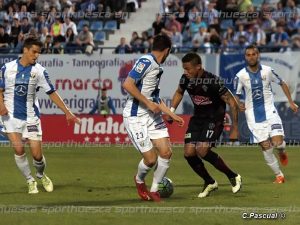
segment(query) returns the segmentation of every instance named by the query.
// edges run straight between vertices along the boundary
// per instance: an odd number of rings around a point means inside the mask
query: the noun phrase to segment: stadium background
[[[70,106],[71,110],[82,117],[84,122],[81,127],[65,127],[65,136],[55,136],[56,132],[55,126],[51,126],[54,122],[61,123],[57,114],[62,114],[43,93],[39,97],[44,129],[48,131],[44,136],[44,141],[68,141],[96,143],[100,141],[116,143],[128,141],[122,123],[121,114],[127,95],[121,87],[121,83],[126,77],[128,72],[135,61],[141,54],[151,51],[151,45],[154,35],[161,32],[170,36],[173,41],[173,52],[163,66],[165,71],[161,84],[161,95],[168,106],[182,72],[180,59],[186,51],[196,51],[202,56],[204,68],[224,78],[227,86],[232,90],[232,80],[237,71],[244,66],[243,48],[254,41],[262,52],[261,62],[273,67],[289,85],[294,100],[300,102],[300,51],[300,10],[298,1],[258,0],[253,1],[247,0],[238,1],[230,0],[226,2],[214,0],[207,1],[177,0],[147,1],[136,0],[106,1],[101,0],[81,1],[0,1],[0,40],[1,64],[17,58],[21,51],[24,38],[31,35],[39,36],[45,44],[39,62],[47,68],[53,82],[66,103]],[[291,143],[300,141],[300,116],[292,114],[280,87],[274,85],[275,101],[285,126],[287,141]],[[88,115],[95,102],[98,92],[101,87],[107,88],[117,112],[117,116],[106,117]],[[88,25],[92,41],[93,50],[89,51],[77,42],[76,38],[83,34],[83,25]],[[176,113],[187,115],[192,113],[190,99],[186,96]],[[241,113],[240,126],[242,141],[247,143],[249,135],[247,127]],[[173,141],[182,142],[183,128],[179,132],[174,132]],[[69,27],[75,34],[70,38],[67,31]],[[170,125],[170,130],[179,128]],[[230,115],[227,123],[230,128]],[[224,142],[228,135],[224,134]]]
[[[54,181],[55,191],[50,194],[42,191],[36,196],[27,195],[23,179],[15,167],[11,146],[5,142],[5,137],[0,135],[1,165],[1,177],[0,224],[158,224],[283,224],[298,225],[300,219],[299,184],[299,148],[288,146],[290,163],[284,170],[287,177],[287,183],[276,187],[272,182],[273,178],[257,146],[226,146],[215,149],[243,176],[243,190],[234,196],[230,192],[230,185],[222,173],[215,172],[209,164],[208,169],[218,181],[220,188],[208,198],[200,199],[196,197],[201,188],[201,182],[188,166],[182,155],[182,140],[184,128],[180,129],[174,125],[169,125],[173,146],[172,164],[168,174],[175,184],[175,191],[172,197],[158,205],[151,202],[142,202],[138,199],[132,178],[140,156],[128,142],[120,114],[127,95],[121,90],[121,82],[126,76],[131,66],[140,55],[151,50],[151,44],[153,35],[163,31],[172,37],[174,44],[172,53],[164,66],[165,71],[161,83],[161,95],[168,105],[182,72],[180,59],[187,51],[196,51],[201,55],[205,69],[222,76],[226,81],[226,85],[231,88],[233,75],[244,65],[243,50],[248,43],[256,42],[262,52],[262,62],[273,67],[287,82],[296,101],[300,102],[300,62],[299,0],[146,0],[13,0],[0,0],[0,65],[16,58],[21,54],[22,44],[25,38],[31,35],[39,35],[45,44],[39,62],[46,67],[54,84],[65,101],[75,113],[79,114],[83,121],[83,126],[67,126],[65,119],[41,91],[39,98],[41,106],[44,141],[43,145],[48,164],[47,173]],[[294,115],[289,109],[281,90],[274,85],[276,104],[284,123],[288,144],[300,143],[300,114]],[[119,115],[105,117],[87,114],[93,106],[100,87],[107,87]],[[93,36],[93,51],[85,51],[84,46],[78,46],[73,35],[66,36],[64,32],[68,26],[80,33],[86,23]],[[242,219],[245,212],[271,213],[279,212],[287,214],[285,220],[270,220]],[[183,114],[187,120],[192,110],[189,99],[186,95],[177,112]],[[242,113],[240,119],[241,140],[247,142],[249,137]],[[63,25],[66,14],[74,23]],[[126,44],[119,46],[122,37]],[[228,136],[224,132],[223,141]],[[156,19],[157,12],[162,16]],[[53,27],[54,21],[59,22]]]

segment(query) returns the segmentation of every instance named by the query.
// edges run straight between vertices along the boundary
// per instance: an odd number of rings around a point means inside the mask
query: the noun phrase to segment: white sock
[[[268,166],[272,169],[276,176],[283,176],[283,174],[280,169],[279,166],[278,161],[274,154],[273,153],[273,148],[263,151],[263,154]]]
[[[146,165],[145,164],[143,158],[139,163],[138,167],[138,171],[136,177],[137,184],[138,183],[143,183],[145,182],[145,178],[149,171],[150,171],[151,167],[149,167]]]
[[[169,165],[170,159],[165,159],[158,156],[157,165],[157,166],[154,172],[153,180],[152,185],[150,191],[150,192],[154,192],[158,191],[158,188],[159,184],[162,180],[165,175],[166,174],[169,167]]]
[[[42,160],[40,161],[35,161],[37,160],[33,159],[33,165],[36,169],[36,174],[37,178],[41,179],[43,177],[45,168],[46,166],[46,161],[44,156],[42,156]]]
[[[26,153],[23,153],[25,154],[19,156],[15,154],[15,161],[17,166],[25,178],[26,178],[27,182],[35,181],[34,180],[34,178],[32,177],[30,168],[28,160],[26,156]]]

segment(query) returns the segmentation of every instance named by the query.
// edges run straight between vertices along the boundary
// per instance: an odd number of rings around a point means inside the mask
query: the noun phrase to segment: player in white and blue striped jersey
[[[30,147],[33,160],[33,165],[36,169],[36,176],[42,182],[43,186],[47,192],[53,192],[53,185],[51,180],[44,172],[46,164],[41,147],[42,133],[38,103],[37,98],[37,92],[41,87],[48,94],[50,98],[66,115],[67,122],[72,121],[80,123],[79,119],[71,113],[60,97],[51,83],[46,69],[36,62],[41,51],[42,44],[38,39],[30,37],[24,41],[23,53],[22,57],[5,64],[1,69],[0,78],[0,115],[4,126],[4,130],[8,137],[15,151],[15,159],[17,166],[26,179],[28,184],[28,193],[33,194],[38,193],[37,184],[31,173],[24,147],[23,139],[27,139]]]
[[[273,148],[277,148],[282,165],[287,165],[288,161],[287,155],[285,149],[286,144],[284,140],[284,132],[281,119],[278,114],[274,104],[274,100],[272,90],[272,82],[276,83],[280,85],[290,104],[290,108],[296,113],[298,110],[298,106],[293,101],[288,86],[271,67],[260,64],[259,59],[260,56],[258,48],[254,45],[249,45],[245,51],[245,57],[247,64],[247,66],[238,72],[234,80],[237,99],[239,101],[241,110],[245,112],[248,127],[251,133],[251,141],[254,143],[259,143],[263,151],[264,157],[267,163],[276,175],[275,183],[284,183],[285,179],[277,160],[273,152]],[[241,103],[239,98],[243,93],[245,97],[245,103]]]
[[[163,63],[169,54],[171,47],[171,41],[169,37],[165,35],[159,35],[154,38],[152,53],[140,57],[133,67],[123,84],[123,88],[130,94],[123,112],[123,121],[129,137],[137,150],[139,150],[143,157],[138,166],[138,170],[137,174],[134,178],[139,196],[144,200],[160,201],[160,197],[158,191],[158,185],[162,180],[166,173],[169,167],[169,163],[172,152],[170,147],[168,131],[161,115],[161,111],[166,113],[181,125],[183,125],[183,120],[168,109],[164,103],[159,99],[159,84],[163,71],[160,64]],[[150,192],[146,189],[145,178],[150,169],[155,166],[153,181]]]

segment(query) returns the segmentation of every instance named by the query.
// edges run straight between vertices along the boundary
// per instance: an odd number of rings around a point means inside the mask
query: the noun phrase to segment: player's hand
[[[239,108],[240,112],[244,112],[246,110],[245,105],[244,103],[240,103],[239,106]]]
[[[8,111],[4,104],[0,104],[0,116],[3,116],[8,114]]]
[[[77,117],[71,112],[70,112],[66,114],[66,119],[69,126],[70,124],[71,123],[81,124],[81,120]]]
[[[299,109],[298,105],[293,102],[291,102],[290,105],[290,107],[294,113],[297,113],[298,111],[298,107]]]
[[[232,127],[229,137],[230,140],[233,141],[237,141],[238,139],[239,133],[238,132],[238,128],[236,127]]]
[[[147,106],[149,110],[150,109],[154,114],[156,114],[161,112],[161,110],[158,104],[151,101],[150,100]]]
[[[172,116],[167,115],[166,114],[165,119],[169,124],[172,124],[174,120],[170,117]]]
[[[183,118],[182,118],[179,116],[175,114],[173,116],[172,114],[172,119],[176,122],[177,122],[180,127],[184,126],[184,122]]]

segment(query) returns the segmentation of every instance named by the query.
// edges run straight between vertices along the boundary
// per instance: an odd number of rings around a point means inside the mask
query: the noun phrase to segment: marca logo
[[[98,122],[93,119],[95,118],[88,118],[82,117],[81,120],[81,125],[75,124],[74,129],[74,134],[127,134],[126,129],[125,131],[124,123],[120,122],[122,123],[116,121],[114,122],[112,117],[106,117],[104,121],[100,121]]]
[[[193,102],[197,105],[207,105],[212,103],[212,102],[209,98],[204,96],[200,96],[196,95],[197,96],[192,96]]]
[[[107,89],[112,89],[112,80],[110,79],[98,80],[100,79],[77,79],[73,80],[69,79],[58,79],[55,81],[55,85],[56,89],[65,90],[89,90],[91,89],[100,90],[101,87],[105,87]]]

